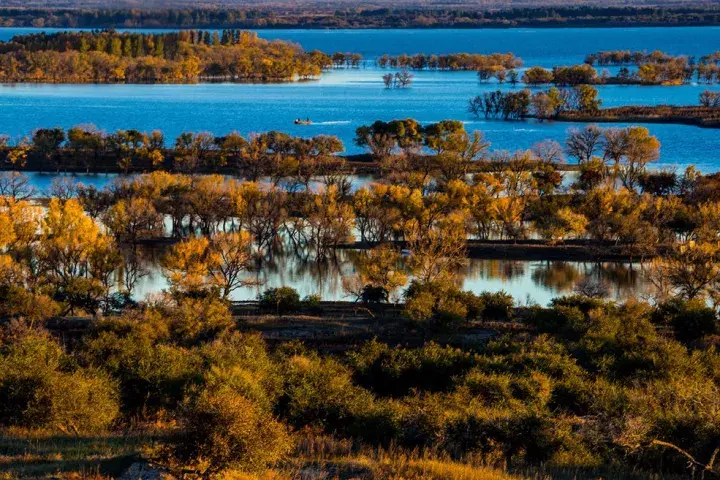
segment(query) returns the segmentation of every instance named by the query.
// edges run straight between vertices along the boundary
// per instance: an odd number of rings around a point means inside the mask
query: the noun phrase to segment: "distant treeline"
[[[671,106],[667,105],[647,106],[629,106],[601,109],[602,102],[598,97],[598,90],[588,85],[580,85],[572,88],[559,88],[553,87],[546,91],[540,91],[533,93],[528,89],[505,92],[499,90],[485,93],[469,100],[468,111],[477,117],[494,118],[506,120],[516,120],[530,117],[542,120],[553,120],[583,122],[625,122],[683,124],[720,129],[720,93],[707,90],[699,95],[699,106]]]
[[[355,55],[339,54],[332,57],[319,51],[305,52],[298,46],[287,42],[261,40],[255,32],[239,30],[208,31],[192,30],[158,34],[132,33],[107,30],[88,32],[65,32],[50,34],[41,33],[14,37],[7,43],[0,43],[0,82],[89,83],[186,83],[216,79],[236,81],[284,81],[300,78],[317,77],[325,70],[342,63],[355,64],[359,61]]]
[[[405,68],[417,70],[449,70],[462,71],[469,70],[484,71],[507,70],[522,67],[522,60],[511,53],[496,53],[487,55],[466,53],[456,53],[439,55],[425,54],[390,56],[386,54],[377,59],[377,65],[382,68]]]
[[[8,136],[0,135],[0,167],[12,169],[103,172],[122,171],[174,170],[187,173],[218,172],[232,173],[237,172],[254,181],[262,177],[280,178],[296,174],[307,177],[345,169],[345,162],[335,155],[345,150],[343,144],[337,137],[322,135],[306,139],[275,131],[243,137],[235,131],[223,136],[216,136],[208,132],[184,132],[177,137],[169,148],[163,131],[143,132],[131,129],[106,133],[89,124],[84,124],[65,130],[61,128],[38,128],[31,135],[11,143]]]
[[[597,7],[591,6],[569,7],[521,8],[482,11],[472,8],[366,8],[360,7],[337,9],[318,7],[270,7],[218,9],[204,8],[142,9],[0,8],[0,27],[75,27],[98,28],[122,27],[169,28],[428,28],[449,27],[474,28],[478,27],[565,26],[692,25],[720,25],[720,8],[713,6],[671,8],[649,7]]]
[[[522,78],[524,82],[533,85],[553,83],[559,85],[600,84],[678,85],[691,82],[695,79],[702,83],[712,83],[720,81],[720,51],[701,57],[699,61],[691,56],[673,56],[657,51],[650,54],[641,52],[617,51],[595,53],[587,56],[584,64],[569,66],[557,66],[550,70],[540,67],[533,67],[527,70]],[[637,65],[637,70],[631,71],[626,66],[622,66],[614,77],[606,69],[599,74],[593,65],[607,66]]]
[[[571,86],[585,84],[628,84],[653,85],[690,83],[693,79],[703,83],[712,83],[720,81],[720,51],[703,56],[698,61],[695,57],[682,55],[674,56],[658,51],[651,52],[607,51],[587,55],[585,63],[571,66],[556,66],[551,69],[536,66],[527,69],[521,79],[517,69],[523,66],[522,60],[511,53],[475,54],[469,53],[400,55],[392,56],[385,54],[376,60],[376,65],[381,68],[399,68],[412,70],[477,71],[480,80],[485,81],[495,78],[500,84],[509,81],[514,85],[520,80],[529,85],[553,84],[563,86]],[[613,77],[606,69],[599,73],[595,66],[622,66]],[[632,72],[627,66],[638,66]]]
[[[589,65],[610,66],[628,66],[633,65],[638,66],[638,71],[633,75],[626,69],[621,69],[619,77],[631,75],[644,83],[663,82],[690,82],[695,74],[698,82],[710,83],[720,80],[720,50],[704,56],[698,60],[693,56],[673,56],[660,51],[646,52],[620,50],[618,51],[604,51],[591,54],[586,57],[585,63]]]

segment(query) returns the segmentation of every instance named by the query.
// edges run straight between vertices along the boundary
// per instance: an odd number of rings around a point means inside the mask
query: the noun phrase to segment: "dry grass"
[[[386,450],[357,446],[352,442],[321,436],[303,436],[298,442],[297,450],[278,468],[259,474],[228,472],[218,476],[217,480],[376,480],[508,480],[517,478],[492,469],[464,464],[447,459],[394,449]],[[146,434],[111,434],[93,437],[77,437],[59,436],[48,432],[19,429],[2,429],[0,433],[0,480],[22,479],[103,480],[119,477],[130,465],[139,460],[141,452],[153,442],[153,437]]]
[[[0,480],[23,478],[31,479],[96,480],[115,477],[120,474],[136,460],[140,451],[150,440],[149,436],[138,434],[123,435],[116,434],[88,437],[61,436],[48,432],[19,429],[2,429],[0,433]]]
[[[521,479],[544,480],[565,480],[609,478],[627,480],[663,478],[667,480],[685,478],[678,476],[653,476],[643,472],[624,472],[607,469],[559,468],[539,468],[510,473],[482,465],[479,461],[471,460],[467,463],[428,452],[408,451],[399,448],[375,449],[347,440],[340,440],[307,432],[298,435],[295,451],[281,464],[275,468],[259,474],[230,471],[214,477],[214,480],[517,480]],[[0,480],[28,479],[59,480],[107,480],[120,477],[134,462],[141,461],[141,453],[158,438],[156,434],[143,433],[126,435],[114,434],[92,437],[76,437],[58,436],[45,432],[3,428],[0,432]]]
[[[307,434],[300,439],[292,458],[288,459],[282,470],[292,480],[464,480],[509,480],[521,478],[487,467],[459,462],[449,458],[435,455],[431,453],[410,452],[392,447],[388,449],[376,449],[363,446],[348,440],[338,440],[331,437]]]

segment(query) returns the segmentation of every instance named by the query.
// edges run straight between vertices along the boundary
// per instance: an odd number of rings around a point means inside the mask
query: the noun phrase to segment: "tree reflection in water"
[[[579,283],[588,279],[605,284],[611,298],[623,299],[634,296],[641,297],[647,294],[650,289],[639,264],[608,262],[599,263],[588,262],[469,259],[468,263],[458,271],[458,278],[463,288],[477,292],[505,290],[519,300],[529,297],[542,304],[555,297],[570,294]],[[234,292],[233,300],[252,300],[267,287],[292,286],[302,295],[320,294],[324,300],[351,300],[343,290],[342,277],[356,274],[358,261],[365,252],[357,250],[337,250],[334,255],[322,262],[317,261],[311,251],[304,249],[298,250],[286,243],[271,255],[261,257],[256,264],[256,270],[247,275],[259,282],[259,286],[244,287]],[[141,298],[150,293],[155,293],[168,287],[158,265],[164,249],[157,247],[139,249],[142,263],[149,273],[138,281],[134,297]]]

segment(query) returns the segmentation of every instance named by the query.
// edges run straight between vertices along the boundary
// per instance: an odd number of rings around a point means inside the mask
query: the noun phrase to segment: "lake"
[[[715,50],[720,43],[720,27],[647,27],[623,29],[393,30],[281,30],[259,31],[261,37],[295,41],[307,49],[360,52],[370,61],[362,69],[330,71],[318,81],[284,84],[115,85],[0,85],[0,132],[16,137],[24,135],[39,127],[59,126],[67,128],[77,124],[91,123],[107,131],[118,129],[163,130],[170,141],[183,131],[209,131],[220,135],[236,129],[243,134],[276,130],[302,136],[322,134],[336,135],[342,139],[349,154],[361,151],[353,143],[354,131],[359,126],[379,119],[412,118],[428,123],[450,118],[466,121],[468,128],[482,130],[494,149],[511,150],[528,147],[548,137],[562,142],[572,124],[532,121],[504,122],[473,118],[467,111],[468,99],[485,91],[513,87],[479,83],[474,72],[418,72],[412,87],[405,90],[384,90],[381,77],[383,72],[371,64],[373,59],[385,53],[513,52],[530,65],[552,66],[581,63],[587,53],[606,49],[661,50],[674,54],[684,53],[699,56]],[[660,165],[683,167],[692,163],[704,171],[716,171],[720,162],[720,136],[716,130],[676,125],[647,125],[663,144]],[[687,85],[675,87],[604,86],[599,89],[605,106],[636,104],[694,104],[706,85]],[[0,29],[0,40],[38,29]],[[311,118],[314,123],[309,126],[293,125],[293,119]]]

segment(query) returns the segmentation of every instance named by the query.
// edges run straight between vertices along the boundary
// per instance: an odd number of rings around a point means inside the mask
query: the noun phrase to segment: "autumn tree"
[[[602,129],[596,125],[589,125],[581,129],[573,128],[568,131],[568,135],[566,141],[566,150],[569,155],[577,159],[580,164],[591,161],[602,145],[601,141],[603,133]]]
[[[121,199],[111,206],[105,213],[103,219],[104,223],[118,241],[135,246],[139,240],[163,236],[164,228],[162,215],[157,212],[153,202],[145,198],[133,198],[127,200]]]
[[[161,260],[163,272],[174,293],[191,296],[203,296],[208,294],[214,286],[211,270],[218,267],[219,261],[218,254],[209,248],[210,242],[207,237],[191,237],[174,245],[170,250]]]
[[[626,132],[624,154],[620,160],[619,171],[619,177],[625,187],[633,191],[638,185],[639,180],[645,173],[646,164],[657,160],[660,155],[660,141],[654,136],[650,135],[649,130],[644,127],[629,127]]]
[[[343,278],[343,286],[347,292],[359,299],[366,301],[388,301],[396,290],[407,283],[408,278],[401,265],[401,258],[397,249],[387,244],[384,244],[361,253],[356,265],[358,272],[356,276]]]
[[[100,300],[107,297],[109,287],[108,280],[119,264],[120,259],[116,254],[116,249],[110,238],[102,234],[94,221],[85,215],[79,202],[73,199],[62,202],[55,198],[51,200],[41,226],[41,237],[37,253],[39,266],[39,270],[48,282],[53,291],[54,298],[66,304],[65,314],[72,314],[79,308],[92,312]]]
[[[331,187],[325,191],[313,197],[308,206],[309,210],[306,214],[311,243],[318,259],[327,259],[340,244],[353,241],[352,232],[355,222],[355,216],[352,206],[339,198],[335,187]]]
[[[422,228],[421,223],[414,219],[408,226],[407,245],[412,254],[408,262],[414,277],[419,283],[432,283],[438,281],[445,281],[451,277],[457,267],[463,264],[465,257],[465,250],[467,238],[466,230],[467,214],[461,211],[455,211],[441,219],[429,229]]]
[[[667,260],[664,272],[672,285],[684,299],[704,298],[708,292],[709,287],[720,279],[720,264],[718,264],[718,248],[710,244],[703,244],[687,243],[689,244],[678,246]]]
[[[67,147],[73,154],[85,167],[87,172],[93,165],[97,167],[106,147],[105,139],[105,135],[93,125],[78,125],[69,129],[67,133]]]
[[[228,233],[222,232],[211,236],[209,247],[214,262],[208,262],[209,272],[215,285],[220,288],[220,294],[223,299],[228,299],[234,290],[256,283],[243,277],[244,274],[252,269],[252,237],[246,232],[234,232]]]
[[[564,241],[568,237],[573,236],[578,237],[584,233],[588,222],[587,218],[583,214],[574,212],[570,207],[564,207],[550,206],[550,208],[543,210],[537,214],[537,217],[534,223],[535,227],[542,236],[547,239],[553,244]]]
[[[63,128],[52,128],[50,129],[38,129],[33,132],[32,139],[32,146],[47,162],[54,163],[59,172],[61,164],[61,147],[66,138]]]

